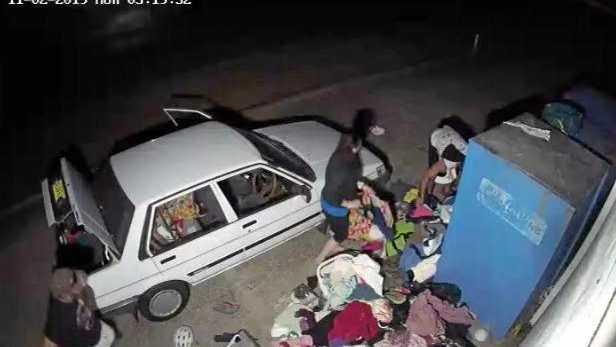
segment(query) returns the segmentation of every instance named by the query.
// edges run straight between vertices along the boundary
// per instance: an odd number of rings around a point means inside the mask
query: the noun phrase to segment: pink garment
[[[372,241],[362,245],[361,250],[364,252],[368,252],[368,253],[381,251],[383,248],[383,241]]]
[[[375,344],[374,343],[374,347],[428,347],[427,341],[423,338],[406,330],[402,331],[394,331],[385,333],[383,339]]]
[[[406,325],[409,332],[422,336],[427,336],[444,334],[445,332],[444,324],[440,319],[437,312],[431,306],[428,302],[427,296],[424,292],[418,296],[409,309],[409,313],[407,318]]]
[[[281,341],[274,342],[272,343],[272,347],[314,347],[314,343],[312,337],[309,335],[303,335],[298,339],[292,339]]]
[[[330,346],[341,346],[358,342],[369,341],[376,337],[379,329],[377,320],[372,313],[372,309],[370,305],[359,301],[354,301],[335,317],[328,335]]]
[[[433,211],[429,208],[422,204],[422,205],[416,207],[411,216],[411,218],[416,218],[429,217],[433,216]]]
[[[466,307],[456,307],[432,295],[430,291],[426,290],[419,295],[410,307],[406,323],[408,331],[421,336],[431,336],[444,334],[445,330],[443,320],[451,323],[471,325],[475,318],[474,314]]]

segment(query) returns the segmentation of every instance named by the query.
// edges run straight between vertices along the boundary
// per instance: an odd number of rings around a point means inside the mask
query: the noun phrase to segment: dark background
[[[45,125],[66,117],[89,117],[75,112],[82,105],[136,88],[143,83],[257,50],[277,50],[282,44],[307,38],[374,33],[394,36],[405,27],[430,26],[431,30],[462,36],[471,33],[481,33],[483,42],[490,41],[490,50],[483,52],[488,58],[510,60],[537,55],[557,55],[559,59],[576,64],[579,76],[609,92],[616,90],[613,75],[616,57],[613,38],[616,8],[600,2],[586,1],[494,1],[490,2],[440,1],[375,2],[358,4],[353,1],[313,1],[309,2],[263,1],[246,4],[235,1],[194,1],[192,6],[62,6],[7,5],[9,0],[5,0],[4,13],[6,26],[2,67],[2,112],[0,120],[0,137],[4,143],[2,153],[6,165],[19,165],[20,147],[35,140],[24,133],[25,129],[46,132]],[[14,192],[6,196],[1,206],[8,206],[39,190],[37,182],[32,182],[32,191]],[[3,177],[3,185],[10,186],[14,177]],[[430,40],[429,33],[422,39]]]

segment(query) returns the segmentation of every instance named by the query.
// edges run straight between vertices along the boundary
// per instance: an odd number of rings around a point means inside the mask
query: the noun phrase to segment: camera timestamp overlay
[[[24,6],[28,5],[41,6],[82,6],[86,5],[107,6],[119,6],[123,5],[136,6],[152,6],[175,5],[192,5],[192,0],[7,0],[9,6]]]

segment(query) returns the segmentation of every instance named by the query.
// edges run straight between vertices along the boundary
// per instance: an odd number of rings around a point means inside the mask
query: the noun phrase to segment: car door
[[[244,233],[236,224],[230,222],[237,219],[230,207],[226,206],[227,202],[216,184],[206,184],[179,193],[153,204],[149,210],[149,232],[145,242],[146,250],[160,271],[169,279],[182,279],[192,283],[201,281],[224,266],[242,261],[242,245],[240,241]]]
[[[244,256],[248,258],[260,253],[296,235],[301,231],[297,228],[312,221],[315,225],[320,219],[320,208],[318,202],[309,198],[314,194],[312,187],[289,174],[265,165],[258,165],[219,180],[218,184],[238,218],[236,222],[244,232],[242,242],[245,252]]]

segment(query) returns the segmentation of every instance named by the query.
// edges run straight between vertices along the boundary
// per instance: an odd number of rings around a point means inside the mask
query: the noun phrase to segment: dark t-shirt
[[[96,318],[92,312],[84,306],[80,305],[76,302],[70,303],[64,303],[53,298],[50,299],[46,328],[45,326],[45,334],[49,340],[61,347],[82,347],[93,346],[97,344],[100,338],[101,326],[100,320]]]
[[[358,198],[357,191],[357,181],[361,178],[362,168],[360,159],[358,155],[353,155],[340,151],[335,151],[329,161],[326,170],[326,178],[325,185],[322,191],[322,197],[331,204],[339,206],[343,200],[352,200]]]

